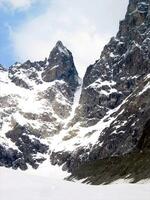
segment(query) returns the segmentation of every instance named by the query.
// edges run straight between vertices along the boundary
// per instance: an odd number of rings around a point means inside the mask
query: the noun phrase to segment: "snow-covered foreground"
[[[62,175],[59,179],[60,175],[59,169],[52,168],[49,172],[48,176],[45,175],[47,171],[46,167],[44,173],[44,167],[37,173],[33,174],[31,169],[29,172],[14,171],[10,169],[0,168],[0,178],[1,182],[0,187],[0,199],[3,200],[34,200],[82,200],[80,199],[87,200],[150,200],[150,184],[140,185],[120,184],[105,186],[94,186],[86,185],[78,183],[67,182],[62,180]],[[37,176],[38,173],[40,174]]]

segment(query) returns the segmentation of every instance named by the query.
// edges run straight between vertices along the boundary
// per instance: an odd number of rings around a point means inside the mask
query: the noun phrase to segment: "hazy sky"
[[[129,0],[56,0],[0,0],[0,63],[8,66],[17,61],[22,62],[28,59],[35,60],[43,59],[48,56],[50,51],[58,40],[61,40],[67,48],[72,51],[77,68],[81,76],[82,76],[87,66],[93,63],[98,58],[103,47],[109,40],[113,36],[117,34],[119,21],[124,18],[128,3]]]

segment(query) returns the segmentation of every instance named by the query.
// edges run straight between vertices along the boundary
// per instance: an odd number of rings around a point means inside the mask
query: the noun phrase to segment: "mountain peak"
[[[73,57],[71,52],[65,47],[61,41],[58,41],[55,46],[50,53],[48,60],[47,68],[45,70],[42,75],[44,81],[49,82],[51,82],[55,80],[63,80],[68,83],[75,88],[78,86],[78,74],[75,66],[74,63]]]
[[[62,41],[58,41],[55,46],[52,50],[49,56],[49,60],[53,58],[56,58],[61,56],[62,57],[71,57],[71,52],[63,45]]]
[[[63,43],[61,43],[63,42],[59,40],[58,42],[57,40],[56,46],[59,46],[64,47]]]

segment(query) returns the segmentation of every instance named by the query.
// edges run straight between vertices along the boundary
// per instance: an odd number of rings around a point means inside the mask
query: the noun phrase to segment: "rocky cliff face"
[[[149,1],[130,1],[127,13],[124,20],[120,22],[119,32],[118,32],[116,37],[112,38],[109,43],[105,46],[100,58],[96,63],[88,68],[83,81],[83,90],[80,101],[80,105],[79,112],[85,123],[89,123],[93,124],[97,123],[100,119],[104,117],[108,111],[113,109],[119,105],[127,96],[132,93],[135,88],[144,77],[144,76],[148,74],[150,69],[149,54],[149,36]]]
[[[113,157],[127,155],[134,152],[149,151],[150,138],[149,133],[150,121],[150,117],[149,113],[150,109],[150,49],[150,4],[149,0],[130,0],[126,15],[124,20],[120,22],[119,31],[104,48],[99,59],[92,65],[88,67],[83,80],[83,84],[80,83],[71,52],[59,41],[50,54],[49,58],[44,61],[36,62],[27,61],[23,64],[16,63],[7,71],[0,65],[0,114],[1,118],[0,125],[0,165],[16,168],[27,169],[27,164],[32,165],[35,169],[44,160],[47,154],[50,154],[50,160],[53,165],[63,165],[63,169],[73,172],[80,168],[83,164]]]
[[[64,163],[63,157],[65,157],[67,161],[64,166],[72,170],[87,162],[105,158],[112,156],[116,156],[123,155],[132,151],[138,149],[141,138],[145,137],[143,134],[145,124],[149,122],[149,86],[150,60],[150,23],[150,4],[149,0],[130,0],[126,15],[124,20],[120,22],[119,31],[115,37],[111,38],[110,42],[105,46],[101,54],[100,59],[95,62],[95,64],[89,66],[84,77],[82,91],[80,101],[74,117],[70,125],[69,131],[78,136],[78,140],[72,138],[72,145],[75,149],[72,153],[69,149],[63,153],[61,151],[52,153],[52,160],[54,163]],[[86,140],[85,144],[78,145],[78,142],[82,136]]]
[[[47,67],[42,74],[42,77],[44,81],[49,82],[56,80],[63,80],[69,84],[72,88],[74,90],[75,90],[79,83],[78,82],[78,74],[75,67],[73,60],[72,53],[65,47],[63,45],[61,41],[58,41],[56,45],[50,54],[49,57],[47,61]]]

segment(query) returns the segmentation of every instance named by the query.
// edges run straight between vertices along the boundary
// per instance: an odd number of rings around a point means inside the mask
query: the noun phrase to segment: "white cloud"
[[[0,0],[0,6],[6,7],[10,9],[16,9],[14,10],[19,9],[26,9],[30,7],[34,1],[35,0]]]
[[[16,28],[12,27],[11,38],[13,45],[16,59],[23,61],[27,59],[36,60],[44,59],[49,53],[55,44],[57,40],[61,40],[72,52],[74,56],[76,65],[81,76],[84,74],[86,67],[92,63],[99,58],[100,52],[105,44],[107,43],[111,36],[113,36],[116,32],[118,27],[119,21],[124,16],[128,0],[105,0],[105,2],[100,0],[94,0],[90,1],[84,0],[51,0],[48,8],[46,12],[34,18],[27,21],[22,25]]]

